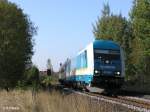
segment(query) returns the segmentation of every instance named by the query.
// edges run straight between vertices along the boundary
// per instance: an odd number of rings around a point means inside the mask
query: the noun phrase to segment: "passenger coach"
[[[78,86],[83,87],[90,86],[94,87],[111,88],[120,88],[122,85],[124,81],[124,75],[125,77],[124,68],[124,60],[122,48],[119,45],[112,41],[100,40],[95,40],[95,41],[91,43],[84,49],[77,54],[77,56],[72,59],[67,59],[67,60],[62,66],[60,70],[61,72],[60,77],[59,75],[60,81],[61,83],[73,86]]]

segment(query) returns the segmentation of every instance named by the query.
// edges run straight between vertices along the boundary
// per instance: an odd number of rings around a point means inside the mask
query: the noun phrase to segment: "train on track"
[[[59,80],[61,84],[74,87],[81,87],[87,89],[85,88],[92,87],[103,88],[108,89],[121,88],[124,82],[125,73],[124,71],[125,67],[124,62],[124,58],[123,49],[116,43],[112,41],[104,40],[94,40],[94,41],[89,44],[89,45],[79,52],[78,53],[75,57],[71,59],[67,59],[65,63],[61,65],[60,69]]]

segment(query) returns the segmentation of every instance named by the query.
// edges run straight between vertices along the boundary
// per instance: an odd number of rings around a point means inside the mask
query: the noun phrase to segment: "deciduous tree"
[[[7,88],[10,87],[15,87],[19,79],[20,80],[21,79],[24,71],[27,65],[28,66],[31,62],[31,58],[33,54],[33,41],[32,36],[36,33],[36,29],[32,23],[27,15],[23,13],[22,9],[13,3],[11,3],[3,0],[1,1],[0,2],[0,86],[3,87]]]
[[[140,77],[141,78],[145,80],[143,81],[147,81],[144,79],[149,79],[150,77],[150,65],[149,67],[150,61],[150,1],[148,0],[134,0],[133,5],[133,7],[131,11],[130,16],[133,32],[133,36],[134,38],[132,42],[132,62],[136,70],[135,71],[136,77]]]

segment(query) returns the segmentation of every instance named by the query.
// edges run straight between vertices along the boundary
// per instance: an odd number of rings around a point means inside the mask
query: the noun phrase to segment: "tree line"
[[[112,40],[116,42],[121,45],[125,52],[126,73],[126,80],[134,81],[135,82],[137,81],[142,83],[149,83],[150,79],[150,30],[150,1],[148,0],[133,0],[133,5],[131,10],[129,13],[129,17],[128,19],[122,16],[122,14],[113,14],[111,11],[108,3],[104,5],[102,12],[102,15],[96,22],[93,26],[93,33],[96,39],[99,39]]]

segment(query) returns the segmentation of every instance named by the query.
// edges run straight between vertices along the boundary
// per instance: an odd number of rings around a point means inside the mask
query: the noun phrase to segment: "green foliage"
[[[26,90],[27,88],[26,81],[24,80],[19,80],[15,88],[18,89],[22,90]]]
[[[31,67],[27,72],[26,77],[26,81],[29,83],[27,84],[38,85],[39,83],[39,71],[37,67],[35,66]]]
[[[40,81],[39,72],[38,68],[36,66],[32,66],[26,70],[25,71],[24,75],[22,79],[23,80],[18,81],[18,83],[16,87],[16,88],[21,89],[27,89],[31,88],[35,90],[39,89],[40,85]]]
[[[97,19],[99,20],[97,21],[95,27],[93,24],[93,32],[97,40],[98,39],[109,39],[107,40],[111,39],[111,35],[106,32],[107,28],[109,28],[108,24],[110,16],[110,9],[108,4],[104,4],[104,6],[102,12],[102,17]]]
[[[8,2],[8,0],[0,0],[0,2]]]
[[[110,11],[108,3],[107,5],[104,5],[104,9],[102,10],[103,14],[102,12],[102,17],[97,20],[99,21],[97,21],[95,26],[93,26],[93,32],[96,38],[96,39],[100,39],[111,40],[115,41],[122,45],[123,47],[127,44],[129,43],[127,41],[129,40],[130,36],[128,36],[129,30],[128,22],[125,17],[122,17],[121,13],[120,15],[116,15],[112,14],[110,16]]]
[[[136,69],[136,71],[135,73],[137,78],[144,79],[145,82],[146,80],[146,79],[150,78],[150,65],[149,67],[150,61],[150,1],[148,0],[134,0],[133,7],[131,12],[130,15],[132,26],[134,39],[132,41],[132,53],[131,55],[132,59],[132,63]]]
[[[0,85],[2,88],[6,88],[15,87],[17,83],[22,77],[25,69],[31,62],[31,58],[33,54],[33,43],[32,36],[36,33],[36,29],[35,28],[26,14],[23,13],[22,9],[15,5],[15,4],[14,4],[4,0],[0,1]]]
[[[42,79],[42,84],[44,84],[47,88],[50,84],[51,86],[52,78],[51,76],[44,76]]]

